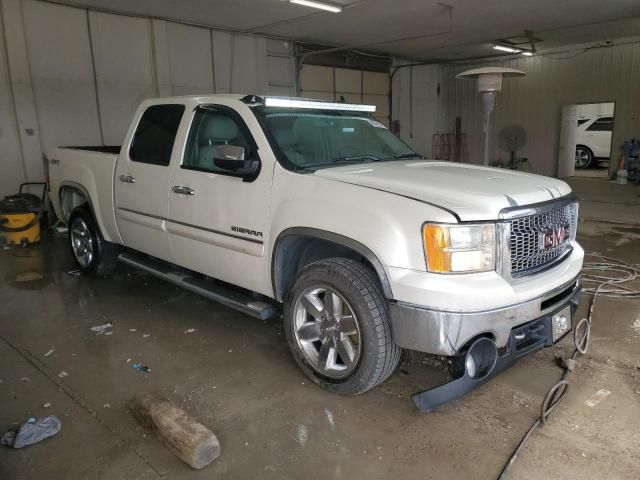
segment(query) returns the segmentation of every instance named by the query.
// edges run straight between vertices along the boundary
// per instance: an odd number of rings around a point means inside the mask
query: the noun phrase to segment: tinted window
[[[245,158],[250,158],[252,154],[252,147],[248,137],[238,120],[228,113],[222,110],[212,109],[201,109],[196,112],[191,130],[189,134],[183,167],[216,172],[222,171],[214,163],[214,153],[217,146],[224,145],[231,145],[244,147],[246,151]]]
[[[184,111],[184,105],[155,105],[148,108],[143,114],[136,130],[130,151],[130,157],[132,161],[164,166],[169,165],[176,134]]]
[[[613,129],[613,117],[602,117],[597,120],[591,125],[587,129],[587,131],[606,131],[611,132]]]
[[[579,126],[582,125],[590,120],[591,119],[580,119],[577,121],[577,125]]]

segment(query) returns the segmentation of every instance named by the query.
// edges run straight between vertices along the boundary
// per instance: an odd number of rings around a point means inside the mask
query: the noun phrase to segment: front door
[[[233,109],[220,105],[202,107],[196,110],[181,165],[175,169],[171,181],[167,227],[170,234],[175,263],[215,278],[265,294],[272,294],[266,262],[265,248],[268,232],[269,203],[273,168],[266,168],[264,162],[257,177],[249,179],[236,176],[217,167],[213,158],[217,145],[232,145],[245,147],[246,157],[259,159],[258,146],[243,118]]]
[[[172,167],[170,165],[176,135],[185,109],[184,105],[172,104],[150,105],[141,114],[130,146],[124,144],[116,168],[114,184],[117,225],[125,246],[167,260],[171,260],[171,246],[168,232],[165,227],[165,220],[167,215],[169,194],[168,190]]]

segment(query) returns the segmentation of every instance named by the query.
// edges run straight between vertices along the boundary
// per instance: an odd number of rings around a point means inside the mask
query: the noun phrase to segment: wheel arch
[[[296,273],[310,263],[320,260],[333,257],[341,257],[361,261],[374,272],[387,299],[393,299],[392,290],[385,269],[376,255],[367,247],[361,243],[346,236],[323,230],[305,227],[292,227],[281,232],[275,241],[271,263],[271,272],[274,297],[277,301],[282,302],[295,277]]]
[[[87,205],[95,221],[97,219],[91,199],[89,194],[85,187],[76,182],[67,181],[61,184],[59,189],[58,196],[60,208],[61,219],[67,225],[73,209],[83,205]]]

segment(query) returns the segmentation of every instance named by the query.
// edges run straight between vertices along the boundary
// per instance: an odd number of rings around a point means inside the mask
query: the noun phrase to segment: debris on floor
[[[184,334],[188,334],[193,333],[197,331],[195,328],[190,328],[186,330],[185,329]]]
[[[586,401],[585,400],[585,405],[586,405],[592,408],[598,405],[605,398],[612,393],[608,390],[604,389],[600,389],[595,393]]]
[[[150,373],[151,371],[150,367],[146,366],[143,365],[139,363],[136,363],[132,365],[132,367],[133,369],[144,373]]]
[[[110,322],[104,324],[95,326],[90,329],[92,331],[96,333],[96,335],[111,335],[112,333],[113,324]]]
[[[144,338],[147,338],[151,336],[151,334],[145,333],[141,336]]]
[[[80,277],[81,273],[81,271],[79,270],[71,270],[67,272],[68,275],[76,278]]]
[[[16,449],[35,444],[58,433],[61,429],[62,423],[56,416],[52,415],[40,419],[30,418],[17,429],[11,429],[4,434],[0,442],[2,444]]]
[[[43,408],[47,408],[51,407],[52,404],[49,402],[47,402],[43,404],[42,407]]]
[[[21,380],[23,382],[30,382],[30,378],[25,376],[26,377],[22,377]]]
[[[51,355],[55,350],[56,349],[51,349],[45,353],[44,356],[45,357],[47,357]]]
[[[201,469],[208,465],[220,455],[221,451],[220,443],[214,433],[191,417],[184,411],[166,399],[153,394],[149,394],[141,396],[134,397],[130,403],[130,410],[132,414],[140,424],[154,431],[160,439],[176,456],[195,469]]]
[[[62,371],[57,375],[61,378],[67,377],[68,375],[69,374],[65,371]]]

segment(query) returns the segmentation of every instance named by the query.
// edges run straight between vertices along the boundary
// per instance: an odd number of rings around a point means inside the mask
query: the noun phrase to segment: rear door
[[[586,144],[593,152],[595,157],[605,158],[609,158],[611,146],[611,139],[614,121],[613,117],[600,117],[586,128],[585,134],[586,140],[587,138]]]
[[[222,105],[208,105],[196,109],[189,133],[181,165],[175,169],[171,181],[167,227],[170,233],[175,263],[218,279],[261,293],[271,294],[271,287],[269,273],[265,255],[265,244],[267,240],[270,196],[273,171],[272,155],[255,117],[247,107],[244,118],[233,107]],[[245,178],[233,175],[218,168],[213,161],[213,153],[217,145],[232,145],[244,147],[246,151],[246,158],[254,158],[261,161],[260,173],[254,178]],[[252,132],[257,132],[262,138],[257,142]]]
[[[117,164],[114,182],[117,223],[124,245],[168,261],[173,260],[169,235],[166,229],[166,220],[168,211],[169,185],[172,170],[171,161],[174,149],[180,150],[176,137],[185,109],[184,104],[161,104],[149,106],[138,113],[138,122],[129,145],[124,144]]]

